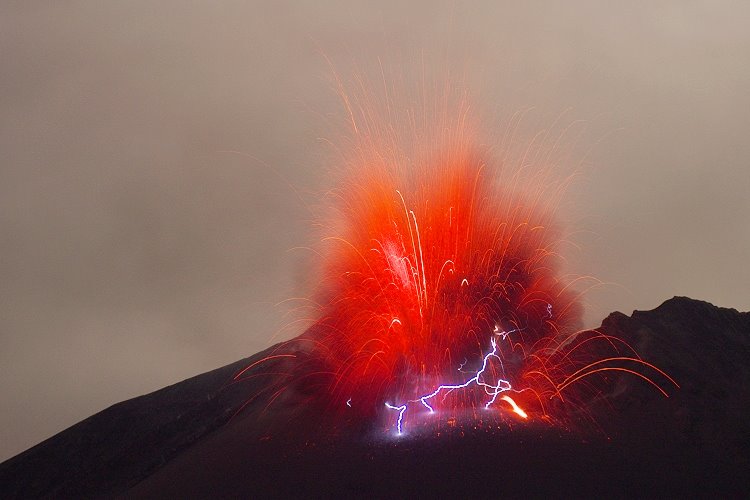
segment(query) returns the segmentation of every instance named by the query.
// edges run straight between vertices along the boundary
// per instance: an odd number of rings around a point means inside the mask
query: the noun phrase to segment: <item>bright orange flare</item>
[[[520,416],[522,418],[527,420],[528,416],[524,410],[520,408],[514,400],[509,396],[506,395],[499,398],[507,402],[512,406],[513,412]]]

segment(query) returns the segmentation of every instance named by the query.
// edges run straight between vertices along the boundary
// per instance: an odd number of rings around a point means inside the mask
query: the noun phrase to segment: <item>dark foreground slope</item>
[[[119,403],[82,421],[0,465],[0,496],[34,497],[39,496],[87,496],[125,490],[153,472],[176,455],[227,422],[242,397],[226,385],[235,373],[254,359],[248,358],[143,396]]]
[[[266,411],[263,397],[231,418],[264,384],[262,376],[242,384],[229,384],[239,370],[278,351],[278,347],[142,397],[123,402],[85,420],[0,465],[0,497],[58,496],[227,497],[350,495],[383,496],[442,495],[469,496],[627,496],[692,494],[748,496],[750,487],[750,315],[685,298],[673,298],[651,312],[635,311],[631,317],[615,312],[605,319],[600,330],[631,343],[644,358],[670,373],[682,386],[667,399],[637,378],[623,375],[610,380],[604,393],[586,405],[587,418],[594,417],[598,425],[594,431],[564,431],[544,425],[446,427],[439,437],[386,439],[381,435],[352,432],[321,432],[304,422],[313,420],[315,409],[309,409],[309,418],[289,418],[288,411],[295,398],[272,406]],[[284,371],[293,360],[278,357],[263,364],[267,373]]]

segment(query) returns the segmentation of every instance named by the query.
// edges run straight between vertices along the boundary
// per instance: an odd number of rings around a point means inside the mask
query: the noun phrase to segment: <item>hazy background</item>
[[[676,293],[743,310],[750,310],[750,139],[750,4],[743,2],[563,2],[519,7],[516,2],[372,2],[368,5],[347,2],[143,2],[130,0],[119,2],[3,2],[0,8],[0,437],[0,461],[105,407],[249,355],[272,343],[285,309],[270,304],[299,292],[294,286],[305,268],[291,248],[309,243],[309,215],[292,190],[323,191],[330,180],[321,175],[321,137],[333,137],[325,118],[343,113],[330,85],[330,73],[316,46],[320,46],[345,72],[353,59],[365,69],[392,55],[399,64],[422,49],[446,48],[466,65],[485,99],[483,112],[505,124],[513,112],[535,106],[530,121],[541,125],[571,107],[564,120],[587,119],[588,132],[576,147],[588,167],[569,193],[565,214],[583,231],[574,238],[582,249],[569,255],[571,269],[614,284],[590,292],[585,322],[594,327],[611,310],[651,309]],[[223,150],[238,150],[255,158],[227,153]]]

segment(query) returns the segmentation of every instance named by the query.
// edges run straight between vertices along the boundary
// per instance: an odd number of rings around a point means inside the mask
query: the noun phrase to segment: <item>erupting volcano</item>
[[[320,244],[314,246],[317,287],[305,302],[312,325],[302,334],[244,360],[107,409],[0,465],[0,483],[9,496],[227,496],[295,496],[325,491],[334,496],[422,496],[433,493],[456,496],[538,495],[591,496],[654,493],[746,492],[748,460],[736,459],[747,442],[748,314],[675,297],[654,311],[610,315],[597,330],[580,330],[580,280],[561,271],[565,234],[557,223],[559,203],[569,176],[555,182],[553,159],[563,138],[544,131],[522,147],[514,146],[516,117],[497,147],[483,147],[464,98],[450,113],[449,99],[439,99],[441,112],[403,108],[404,119],[398,121],[394,100],[375,108],[343,94],[352,133],[337,150],[337,184],[328,193],[319,216]]]
[[[551,144],[549,132],[536,136],[517,158],[507,152],[515,147],[506,140],[499,153],[481,144],[465,97],[435,99],[443,109],[407,109],[402,124],[391,100],[378,109],[371,95],[354,98],[341,91],[350,121],[351,138],[337,152],[339,184],[328,193],[326,209],[320,217],[319,278],[313,301],[317,320],[305,334],[286,345],[285,349],[299,349],[294,369],[275,385],[269,406],[288,388],[300,389],[321,412],[340,422],[386,422],[386,426],[401,435],[410,419],[425,421],[423,416],[441,412],[448,418],[487,419],[491,411],[496,419],[529,419],[567,425],[563,402],[577,410],[581,390],[590,389],[589,375],[623,370],[645,380],[667,397],[665,387],[678,385],[666,373],[641,358],[626,342],[595,332],[579,332],[581,309],[574,279],[562,273],[560,249],[563,234],[556,224],[556,210],[568,178],[555,181],[552,160],[563,134]],[[421,124],[407,117],[422,116]]]

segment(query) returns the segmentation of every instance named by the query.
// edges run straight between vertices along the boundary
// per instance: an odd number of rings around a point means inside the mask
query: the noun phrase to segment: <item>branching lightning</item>
[[[490,358],[495,358],[502,363],[501,358],[496,354],[497,350],[496,340],[492,337],[491,342],[492,350],[484,356],[482,366],[473,377],[461,384],[451,385],[440,385],[432,393],[424,395],[417,399],[409,401],[399,406],[395,406],[385,402],[385,406],[390,409],[399,411],[397,425],[398,435],[403,433],[402,423],[403,417],[408,408],[409,403],[419,402],[428,409],[430,413],[434,413],[434,409],[427,401],[435,397],[442,391],[451,391],[466,388],[473,384],[483,387],[490,398],[485,405],[485,409],[489,407],[495,400],[500,393],[507,391],[511,389],[511,385],[507,380],[501,379],[494,385],[484,382],[480,379],[487,367]]]
[[[484,355],[481,367],[471,378],[460,384],[446,384],[440,385],[432,392],[413,400],[408,401],[402,405],[396,406],[386,402],[385,406],[389,409],[399,411],[397,423],[397,431],[400,436],[403,432],[403,418],[411,403],[419,402],[433,414],[435,409],[427,402],[443,391],[452,391],[467,388],[473,384],[484,389],[489,398],[483,407],[487,409],[494,403],[500,394],[512,390],[511,382],[500,377],[494,385],[484,381],[483,376],[491,359],[497,359],[504,373],[503,362],[497,351],[497,343],[494,337],[490,338],[491,350]],[[505,395],[501,398],[509,403],[516,414],[526,419],[527,415],[510,396]],[[521,331],[520,327],[509,331],[502,331],[496,326],[493,333],[505,340],[509,334]],[[465,361],[459,367],[459,372],[467,362]],[[551,303],[547,309],[551,317]]]

